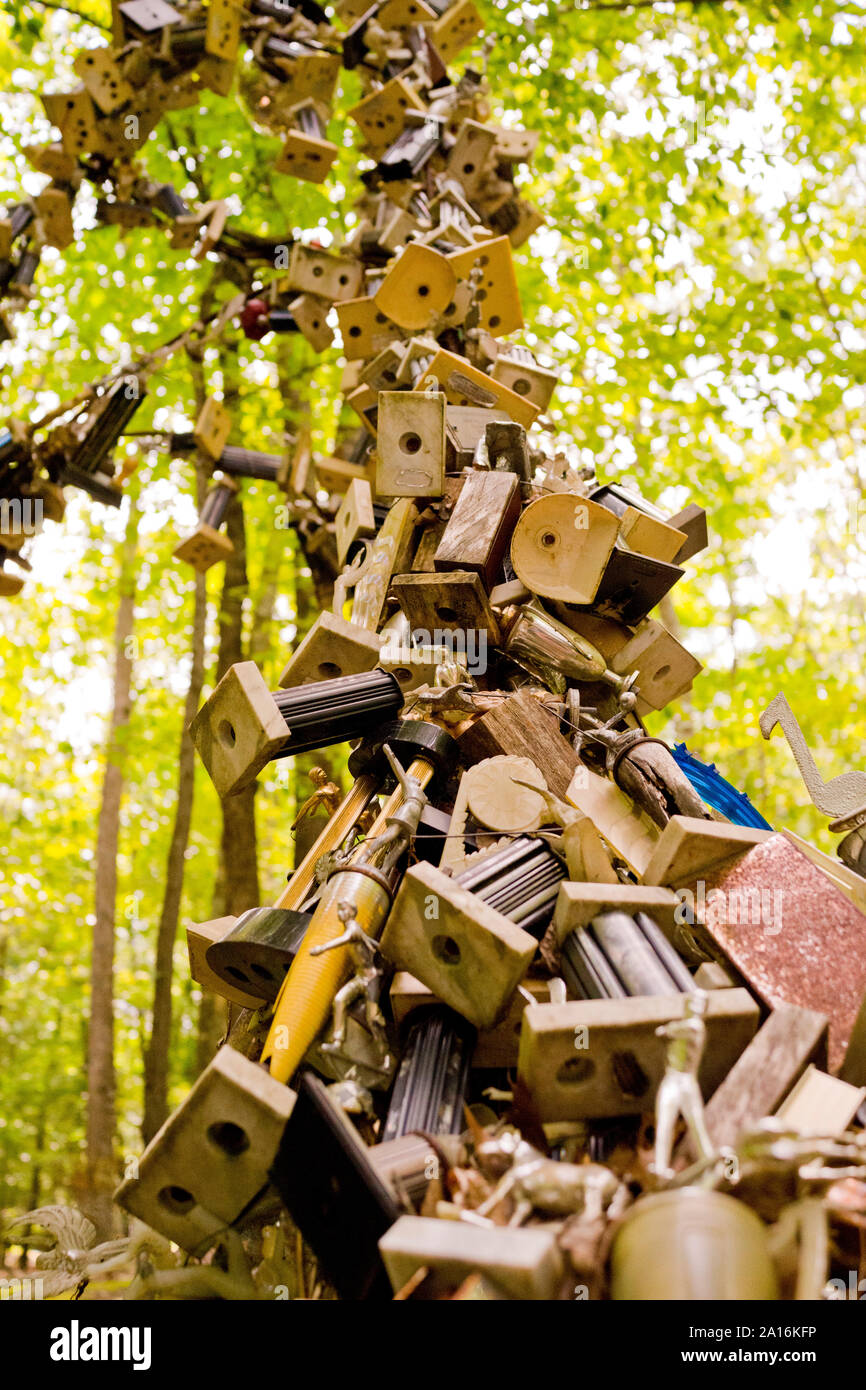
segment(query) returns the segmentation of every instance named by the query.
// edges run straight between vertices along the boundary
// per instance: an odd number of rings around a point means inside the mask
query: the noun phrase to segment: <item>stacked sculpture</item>
[[[339,31],[312,0],[173,6],[154,0],[117,4],[115,46],[79,56],[80,89],[45,101],[62,139],[30,155],[52,183],[6,218],[3,287],[24,299],[43,245],[68,245],[71,196],[85,177],[104,188],[99,217],[125,227],[164,222],[171,247],[223,254],[248,269],[248,290],[205,331],[222,331],[232,316],[250,338],[300,332],[318,351],[342,341],[346,427],[327,458],[297,440],[284,458],[229,446],[231,419],[212,399],[176,452],[198,447],[217,471],[196,531],[175,553],[204,570],[231,551],[219,528],[238,477],[268,478],[285,491],[298,533],[332,569],[335,599],[291,653],[275,692],[250,661],[231,668],[193,721],[192,737],[220,795],[233,796],[278,757],[350,742],[351,791],[319,790],[331,817],[275,904],[195,927],[188,937],[194,979],[249,1012],[120,1187],[119,1204],[193,1256],[229,1239],[238,1297],[273,1295],[280,1212],[246,1272],[240,1239],[277,1194],[342,1298],[792,1297],[820,1296],[832,1271],[830,1247],[793,1281],[799,1192],[818,1195],[838,1264],[866,1191],[866,1144],[855,1122],[866,1094],[866,958],[851,946],[866,924],[866,891],[853,850],[840,865],[790,834],[733,822],[705,800],[662,737],[649,737],[642,720],[688,692],[701,666],[652,613],[708,542],[700,504],[669,515],[637,490],[579,469],[544,444],[544,421],[558,373],[510,337],[524,326],[512,254],[542,222],[514,182],[538,135],[494,123],[484,72],[447,67],[482,27],[471,0],[388,0],[338,3]],[[359,71],[366,93],[351,113],[370,161],[352,235],[334,252],[299,240],[268,279],[269,243],[228,226],[223,204],[190,209],[170,187],[150,184],[132,157],[164,111],[194,100],[201,85],[226,94],[244,44],[254,59],[239,72],[244,99],[285,140],[277,169],[320,183],[338,154],[325,132],[340,65]],[[144,391],[146,368],[83,401],[43,439],[16,423],[0,452],[5,495],[54,497],[64,481],[119,502],[109,456]],[[659,1101],[654,1144],[641,1126]],[[860,1195],[841,1200],[839,1169]],[[826,979],[807,968],[820,950]]]

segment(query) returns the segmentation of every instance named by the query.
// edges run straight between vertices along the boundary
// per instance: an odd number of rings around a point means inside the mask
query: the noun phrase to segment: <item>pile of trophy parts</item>
[[[298,862],[277,902],[189,929],[191,975],[235,1006],[231,1036],[119,1188],[119,1205],[200,1263],[155,1269],[135,1290],[256,1298],[306,1288],[295,1232],[326,1286],[343,1299],[810,1298],[841,1296],[859,1278],[866,1203],[866,882],[866,773],[823,781],[781,694],[761,717],[763,735],[782,725],[814,801],[844,835],[837,860],[766,821],[714,769],[645,730],[644,719],[687,693],[701,666],[653,613],[707,542],[706,515],[697,503],[669,516],[631,484],[598,478],[546,444],[543,426],[558,374],[508,338],[524,326],[511,254],[542,221],[514,185],[538,135],[492,123],[484,71],[449,76],[446,66],[481,30],[472,0],[343,0],[332,23],[312,0],[173,6],[158,0],[115,5],[115,46],[78,56],[79,90],[44,98],[62,140],[31,153],[51,185],[0,223],[3,286],[25,297],[42,245],[67,245],[71,198],[83,177],[102,186],[99,219],[125,229],[164,221],[172,246],[232,258],[246,292],[228,307],[249,338],[295,331],[324,351],[341,335],[347,426],[327,459],[297,440],[284,458],[229,445],[232,423],[221,401],[209,398],[193,430],[170,440],[173,451],[200,450],[217,471],[195,532],[176,554],[202,571],[231,553],[220,527],[241,477],[269,478],[284,490],[306,555],[333,584],[333,600],[292,652],[274,692],[251,661],[231,667],[193,721],[191,735],[220,796],[238,794],[275,759],[351,744],[347,794],[315,768],[313,793],[297,821]],[[141,145],[163,111],[195,101],[201,85],[228,93],[242,42],[241,93],[261,123],[286,135],[277,169],[319,182],[337,155],[325,132],[340,64],[360,73],[366,94],[352,112],[370,161],[352,235],[335,251],[296,239],[286,267],[267,278],[271,244],[226,226],[224,205],[194,208],[138,170],[124,122]],[[39,444],[19,425],[0,444],[3,487],[58,489],[65,480],[116,501],[110,454],[143,394],[143,373],[95,393]]]

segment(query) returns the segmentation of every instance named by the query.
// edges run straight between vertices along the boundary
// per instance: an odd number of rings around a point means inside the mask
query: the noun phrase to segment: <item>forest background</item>
[[[670,742],[681,741],[749,795],[769,821],[834,848],[781,740],[762,741],[757,714],[783,688],[826,777],[862,764],[862,640],[866,586],[864,235],[866,219],[866,5],[697,1],[581,4],[479,0],[497,43],[487,64],[495,117],[543,132],[524,192],[543,210],[547,224],[515,255],[527,329],[518,337],[562,371],[552,413],[556,445],[609,480],[633,477],[646,496],[671,512],[693,500],[707,507],[712,538],[661,614],[706,666],[691,695],[649,721]],[[188,978],[184,926],[271,900],[293,864],[292,818],[308,791],[309,758],[271,763],[253,792],[222,808],[182,729],[229,663],[254,658],[271,685],[322,599],[287,526],[281,496],[252,481],[228,519],[237,557],[200,581],[170,558],[178,537],[193,524],[201,482],[192,463],[129,443],[128,499],[116,513],[71,490],[65,522],[48,525],[30,548],[34,571],[21,596],[0,605],[0,1211],[7,1216],[49,1202],[98,1203],[208,1060],[227,1020]],[[45,254],[34,299],[0,353],[1,418],[36,416],[181,332],[236,291],[215,255],[200,264],[169,248],[160,230],[99,228],[89,193],[77,202],[75,245]],[[275,238],[303,234],[327,244],[350,229],[359,185],[351,122],[335,119],[328,133],[343,149],[327,185],[319,188],[273,173],[279,140],[254,126],[240,92],[170,114],[143,148],[144,167],[192,199],[227,198],[240,226]],[[340,350],[318,358],[301,338],[248,342],[235,328],[197,357],[182,351],[159,366],[134,428],[188,429],[206,392],[222,393],[233,414],[232,442],[279,453],[287,432],[309,427],[315,450],[328,450],[338,422]],[[37,94],[74,83],[71,62],[79,48],[105,43],[111,15],[105,0],[69,6],[11,0],[0,20],[0,194],[5,204],[42,188],[20,150],[52,136]],[[339,112],[359,98],[357,78],[343,73]],[[326,763],[346,783],[339,755]]]

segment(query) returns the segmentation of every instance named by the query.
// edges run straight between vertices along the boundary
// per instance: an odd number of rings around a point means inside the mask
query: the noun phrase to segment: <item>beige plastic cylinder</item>
[[[623,1223],[614,1240],[611,1257],[611,1298],[620,1301],[776,1300],[779,1296],[776,1273],[768,1250],[764,1225],[751,1209],[730,1195],[696,1188],[683,1188],[640,1198]]]

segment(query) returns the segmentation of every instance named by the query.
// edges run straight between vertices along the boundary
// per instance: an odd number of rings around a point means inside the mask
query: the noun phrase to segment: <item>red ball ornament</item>
[[[259,299],[251,299],[245,306],[241,314],[241,325],[247,338],[256,341],[260,340],[269,332],[269,307],[265,300]]]

